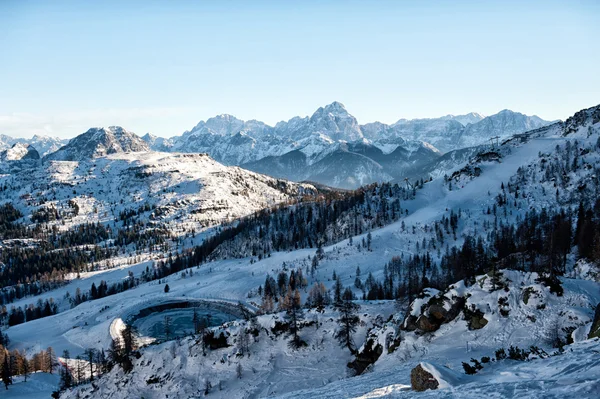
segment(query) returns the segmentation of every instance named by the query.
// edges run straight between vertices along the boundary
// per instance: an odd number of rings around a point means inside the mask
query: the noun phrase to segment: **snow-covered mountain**
[[[285,122],[281,122],[276,125],[277,130],[282,135],[290,137],[296,140],[300,140],[315,133],[324,135],[336,142],[342,141],[351,142],[361,140],[363,136],[361,129],[355,117],[349,114],[344,105],[339,102],[334,102],[326,106],[318,108],[310,118],[302,120],[303,124],[296,120]]]
[[[148,145],[151,150],[161,152],[168,152],[172,149],[173,145],[172,140],[167,138],[156,136],[150,133],[146,133],[145,135],[141,137]]]
[[[258,161],[240,165],[244,168],[258,172],[296,181],[309,181],[340,188],[352,189],[375,182],[385,182],[398,178],[421,176],[420,172],[428,165],[440,157],[440,152],[425,143],[411,147],[397,146],[390,154],[366,140],[349,143],[343,142],[331,147],[328,152],[319,154],[319,157],[309,157],[301,150],[296,150],[277,157],[267,157]]]
[[[497,137],[501,140],[516,134],[535,129],[549,124],[552,122],[545,121],[536,116],[529,116],[508,110],[503,110],[498,113],[485,118],[476,123],[466,126],[463,132],[458,139],[453,149],[464,147],[468,147],[484,143],[491,138]]]
[[[67,144],[69,140],[50,136],[34,135],[31,139],[19,138],[15,138],[4,135],[0,135],[0,151],[11,147],[17,143],[33,145],[32,146],[37,150],[41,157],[56,151],[61,147]]]
[[[91,128],[86,132],[74,138],[66,145],[55,152],[44,157],[44,160],[79,161],[112,154],[117,153],[132,152],[149,151],[150,149],[147,143],[138,136],[118,126],[112,126],[108,128]]]
[[[63,139],[55,137],[38,135],[34,135],[31,139],[27,139],[21,142],[32,145],[39,153],[41,157],[45,156],[56,151],[69,142],[69,139]]]
[[[438,149],[444,152],[486,143],[490,137],[498,136],[505,137],[545,124],[538,117],[529,117],[508,111],[486,118],[476,113],[455,116],[451,115],[435,119],[400,120],[392,125],[377,122],[360,125],[340,102],[334,102],[316,110],[310,117],[297,117],[278,123],[273,127],[258,121],[242,121],[230,115],[220,115],[202,122],[181,136],[172,137],[167,145],[151,137],[145,139],[153,149],[208,153],[217,160],[229,165],[240,165],[251,170],[297,181],[308,180],[343,188],[356,188],[361,184],[411,176],[422,166],[440,156]],[[365,145],[377,148],[384,154],[376,152],[377,159],[364,152],[354,152],[353,149]],[[404,162],[391,162],[382,158],[395,152],[403,154]],[[336,169],[324,170],[325,165],[339,165]],[[389,158],[398,160],[397,154]]]
[[[231,115],[223,114],[198,123],[195,127],[179,136],[168,138],[158,137],[148,133],[140,138],[120,127],[93,128],[71,141],[37,135],[30,139],[17,139],[0,135],[0,149],[6,149],[18,142],[33,145],[44,159],[61,160],[81,160],[118,152],[131,152],[152,150],[165,152],[206,153],[224,165],[237,165],[261,173],[296,181],[307,180],[339,188],[354,189],[363,184],[423,176],[422,171],[427,171],[432,163],[444,153],[487,143],[491,137],[505,138],[517,133],[545,125],[547,121],[506,110],[486,118],[476,113],[430,119],[400,120],[391,125],[376,122],[360,125],[340,102],[334,102],[316,110],[310,117],[295,117],[272,126],[256,120],[243,121]]]
[[[353,148],[365,145],[381,150],[389,154],[402,145],[408,153],[407,157],[427,146],[419,141],[407,140],[397,137],[392,140],[375,142],[366,138],[363,129],[341,103],[336,102],[320,108],[310,117],[294,117],[288,121],[280,122],[273,127],[257,121],[242,121],[230,115],[220,115],[203,122],[181,136],[172,138],[174,151],[189,152],[206,152],[221,162],[232,165],[240,165],[248,169],[278,177],[299,181],[308,180],[342,188],[356,188],[361,185],[377,181],[385,181],[398,174],[400,170],[392,172],[365,153],[354,152]],[[419,159],[412,157],[411,163],[428,162],[429,158]],[[427,156],[436,156],[436,149],[431,149]]]
[[[426,176],[430,166],[444,153],[489,143],[490,138],[497,137],[501,140],[518,133],[549,124],[536,116],[528,116],[508,110],[486,117],[474,112],[463,115],[448,115],[439,118],[406,120],[402,119],[391,125],[376,122],[360,125],[340,102],[334,102],[316,110],[310,117],[295,117],[272,126],[256,120],[243,121],[231,115],[223,114],[198,123],[195,127],[179,136],[168,138],[158,137],[148,133],[140,138],[120,127],[93,128],[67,144],[65,140],[40,136],[27,140],[0,136],[0,150],[8,148],[17,142],[32,144],[45,159],[79,160],[116,152],[141,151],[150,150],[168,152],[206,153],[224,165],[235,165],[276,177],[299,181],[307,180],[339,188],[354,189],[363,184],[400,179]]]
[[[552,123],[535,116],[529,116],[508,110],[504,110],[496,114],[480,119],[472,118],[473,122],[464,124],[465,118],[444,117],[435,119],[424,119],[406,120],[402,119],[387,128],[386,136],[391,138],[402,137],[428,142],[443,152],[447,152],[463,148],[489,143],[490,138],[497,137],[501,140],[513,135],[544,126]]]
[[[11,147],[0,152],[0,173],[6,173],[8,174],[17,172],[24,169],[29,169],[37,167],[39,164],[40,156],[37,150],[31,145],[18,142]]]
[[[478,122],[485,118],[485,116],[481,114],[475,112],[471,112],[463,115],[452,115],[450,114],[445,116],[439,119],[454,120],[460,123],[465,126],[469,124],[477,123]]]
[[[7,161],[33,160],[39,160],[40,156],[37,150],[32,146],[28,144],[16,143],[10,148],[0,152],[0,161],[6,162]]]

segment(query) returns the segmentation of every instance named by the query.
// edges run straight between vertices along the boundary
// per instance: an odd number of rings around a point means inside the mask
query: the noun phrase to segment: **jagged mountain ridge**
[[[141,137],[153,150],[162,152],[166,152],[170,151],[173,146],[173,141],[167,138],[156,136],[150,133],[146,133],[145,135]]]
[[[506,138],[513,134],[539,127],[549,123],[537,117],[532,117],[506,110],[488,117],[475,113],[455,116],[450,114],[440,118],[407,120],[402,119],[392,125],[376,122],[360,125],[340,102],[334,102],[316,110],[311,117],[297,117],[278,123],[273,127],[257,120],[243,121],[229,115],[223,114],[199,123],[192,129],[179,136],[161,140],[149,135],[143,137],[155,151],[206,152],[219,161],[229,165],[238,165],[251,170],[297,181],[308,180],[342,188],[357,188],[359,184],[363,184],[415,175],[423,166],[432,162],[444,152],[485,143],[492,137]],[[325,172],[322,164],[337,165],[337,170]],[[372,147],[368,153],[353,150],[366,146]],[[346,159],[352,162],[346,165],[342,161]],[[371,158],[370,153],[376,154],[376,158]],[[349,156],[350,152],[361,156]],[[393,156],[385,157],[396,152]]]
[[[548,122],[532,117],[506,110],[488,117],[474,113],[430,119],[401,120],[391,125],[376,122],[362,125],[337,101],[320,108],[310,117],[295,117],[286,122],[279,122],[273,127],[257,120],[243,121],[229,115],[223,114],[199,123],[181,136],[166,139],[148,133],[141,138],[120,127],[92,128],[55,152],[50,152],[48,145],[57,142],[36,135],[31,141],[39,142],[47,151],[40,151],[46,160],[81,160],[118,152],[154,151],[207,153],[216,160],[227,165],[238,165],[250,170],[296,181],[307,180],[340,188],[353,189],[368,183],[426,176],[433,163],[445,152],[486,143],[491,136],[503,139],[511,135],[542,126]],[[2,142],[15,141],[3,135]]]

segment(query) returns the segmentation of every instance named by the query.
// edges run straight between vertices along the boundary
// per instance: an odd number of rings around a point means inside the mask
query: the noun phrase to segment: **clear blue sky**
[[[389,124],[401,118],[430,117],[474,111],[488,115],[507,108],[549,119],[565,118],[580,109],[600,103],[600,1],[363,1],[203,1],[100,1],[44,2],[0,0],[0,133],[25,137],[37,133],[71,137],[92,127],[118,124],[141,135],[147,131],[164,136],[180,134],[201,120],[225,112],[243,119],[259,119],[271,124],[298,115],[309,115],[320,106],[338,100],[362,123],[378,120]]]

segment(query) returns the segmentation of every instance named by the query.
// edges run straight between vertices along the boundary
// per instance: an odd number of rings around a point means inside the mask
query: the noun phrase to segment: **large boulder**
[[[600,303],[599,303],[596,308],[595,314],[590,331],[588,335],[588,339],[596,338],[600,338]]]
[[[438,389],[439,385],[439,381],[430,373],[423,368],[421,364],[418,364],[411,372],[411,385],[412,389],[419,392],[429,390],[434,390]]]
[[[439,329],[441,325],[449,322],[455,319],[460,313],[463,308],[466,301],[464,297],[455,297],[449,298],[441,293],[439,293],[429,298],[415,300],[411,305],[411,311],[407,316],[401,326],[401,328],[407,331],[417,331],[417,333],[424,333],[433,332]]]
[[[448,368],[444,366],[434,364],[426,362],[420,362],[411,372],[411,385],[413,390],[418,391],[444,389],[459,386],[463,381],[464,375]]]

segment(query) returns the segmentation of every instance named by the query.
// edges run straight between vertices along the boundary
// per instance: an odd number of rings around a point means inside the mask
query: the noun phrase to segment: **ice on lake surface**
[[[133,326],[137,329],[139,335],[145,337],[153,338],[159,340],[163,340],[167,339],[165,332],[165,318],[169,316],[170,322],[170,334],[169,338],[185,336],[191,334],[194,329],[193,317],[194,307],[179,309],[169,309],[155,312],[143,317],[138,318],[133,322]],[[227,313],[216,310],[200,309],[195,309],[200,320],[205,319],[209,327],[217,326],[229,321],[237,319],[237,317]]]

